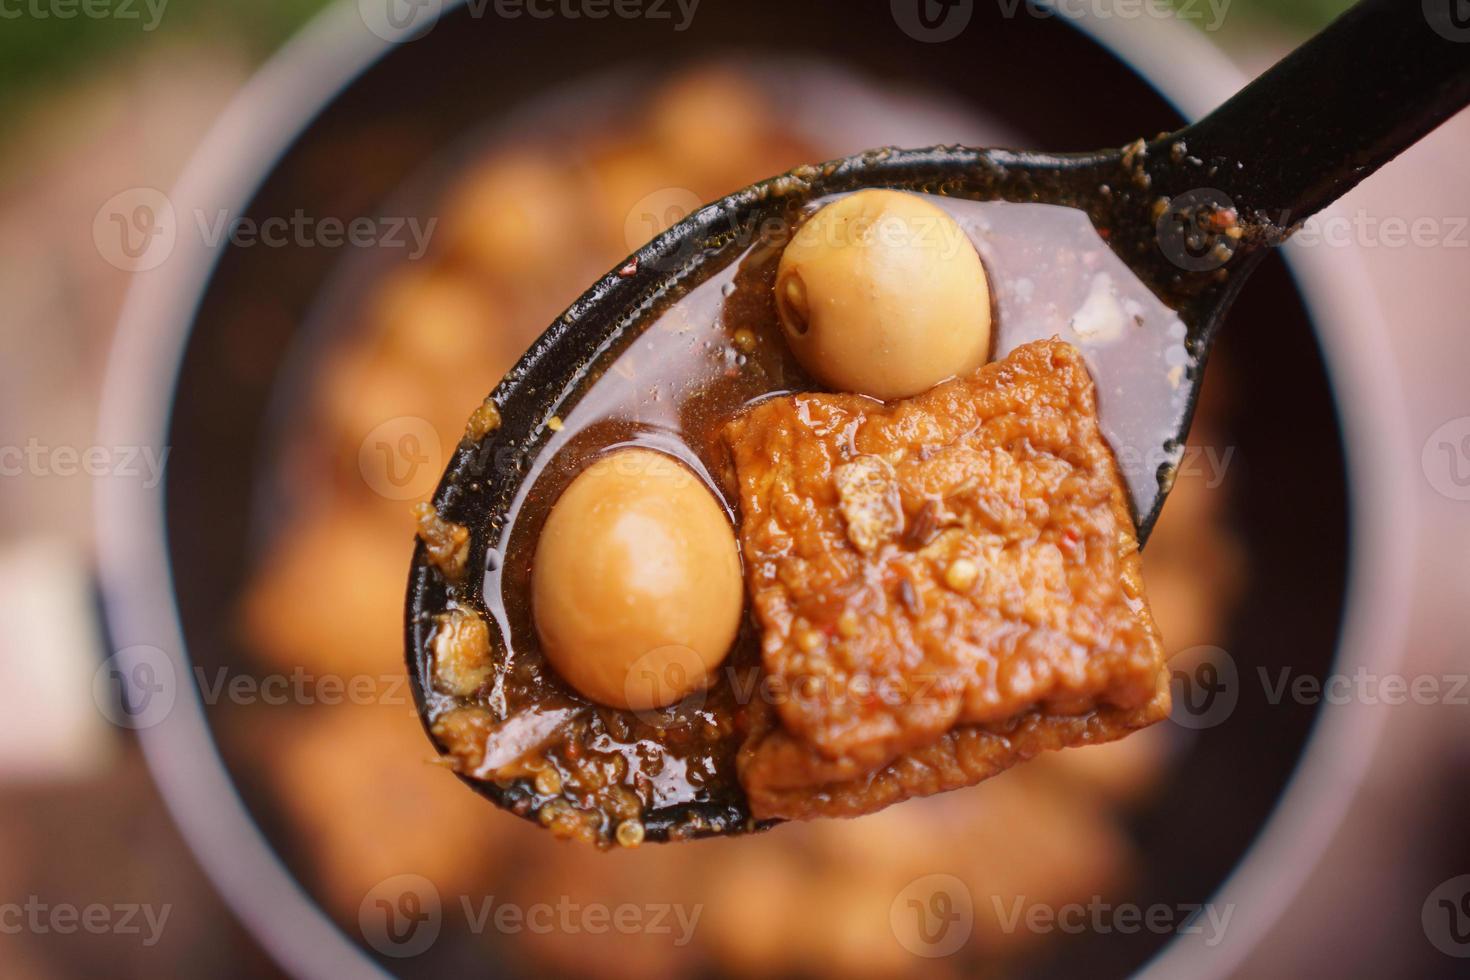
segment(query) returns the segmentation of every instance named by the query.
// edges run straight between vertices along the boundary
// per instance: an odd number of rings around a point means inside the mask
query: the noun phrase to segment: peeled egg
[[[532,569],[533,615],[543,651],[553,667],[577,691],[594,701],[617,708],[644,710],[665,706],[708,687],[736,637],[744,605],[741,565],[733,528],[711,491],[682,462],[657,451],[627,447],[600,457],[572,481],[551,509],[537,544]]]
[[[985,269],[971,240],[945,211],[920,195],[872,188],[848,195],[822,207],[798,229],[780,259],[775,287],[777,308],[787,341],[800,363],[821,383],[833,389],[888,400],[920,394],[945,379],[969,373],[986,361],[991,344],[991,302]]]

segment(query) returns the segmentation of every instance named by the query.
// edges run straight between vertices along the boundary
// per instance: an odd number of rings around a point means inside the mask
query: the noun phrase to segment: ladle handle
[[[1244,218],[1288,229],[1325,207],[1470,102],[1470,3],[1465,0],[1363,0],[1199,122],[1149,145],[1149,168],[1164,194],[1207,186],[1228,195]]]

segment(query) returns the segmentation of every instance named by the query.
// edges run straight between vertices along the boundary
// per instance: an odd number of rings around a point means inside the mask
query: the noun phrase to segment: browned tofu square
[[[972,784],[1044,749],[1110,740],[1165,717],[1169,703],[1163,651],[1141,585],[1138,546],[1118,468],[1098,427],[1093,385],[1077,349],[1057,340],[1024,345],[1004,359],[910,399],[886,405],[855,395],[810,394],[773,398],[740,415],[724,429],[739,489],[742,551],[773,703],[752,711],[753,731],[740,756],[741,778],[757,817],[864,813],[904,798]]]

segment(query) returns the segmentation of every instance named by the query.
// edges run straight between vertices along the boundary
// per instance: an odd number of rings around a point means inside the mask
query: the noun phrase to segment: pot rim
[[[1392,350],[1357,246],[1313,250],[1288,245],[1284,252],[1322,347],[1344,436],[1349,485],[1350,531],[1345,613],[1335,662],[1337,672],[1393,669],[1403,649],[1412,580],[1416,510],[1408,420]],[[283,969],[302,977],[386,975],[298,885],[248,812],[210,734],[202,702],[192,684],[178,683],[176,702],[163,720],[137,732],[149,769],[182,835],[212,882],[243,923]],[[1232,942],[1210,946],[1204,934],[1175,936],[1141,972],[1146,978],[1229,975],[1278,921],[1319,859],[1362,784],[1386,718],[1386,705],[1323,703],[1295,772],[1267,823],[1209,903],[1231,911]],[[243,209],[280,157],[316,115],[394,44],[365,29],[357,1],[340,0],[312,20],[250,79],[212,127],[168,196],[177,208]],[[107,445],[164,445],[180,365],[195,315],[222,252],[182,235],[167,263],[133,276],[123,307],[103,383],[98,435]],[[94,501],[99,569],[108,628],[118,651],[110,661],[125,672],[161,650],[176,679],[190,676],[167,550],[163,485],[150,490],[133,481],[102,481]],[[1058,15],[1118,56],[1189,119],[1202,115],[1244,84],[1245,77],[1202,33],[1176,19],[1111,17],[1090,9]]]

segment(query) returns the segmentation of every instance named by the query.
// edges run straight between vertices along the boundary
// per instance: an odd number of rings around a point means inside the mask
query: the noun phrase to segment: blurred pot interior
[[[317,685],[291,705],[209,703],[204,716],[238,796],[214,800],[221,811],[242,806],[280,860],[252,873],[296,880],[312,913],[335,923],[361,963],[411,977],[462,968],[516,975],[550,969],[598,976],[982,973],[992,976],[1126,975],[1146,965],[1173,937],[1151,931],[1038,935],[1000,925],[1012,903],[1201,904],[1215,895],[1270,819],[1302,756],[1318,712],[1313,705],[1269,704],[1246,684],[1230,717],[1207,728],[1165,723],[1108,757],[1040,760],[983,785],[845,824],[779,827],[759,837],[605,854],[567,845],[490,807],[435,767],[404,687],[394,690],[413,498],[372,484],[361,452],[378,426],[406,418],[427,421],[439,436],[438,472],[468,414],[540,328],[632,247],[640,217],[663,222],[671,188],[706,200],[785,167],[889,143],[975,142],[1061,150],[1091,149],[1174,128],[1181,118],[1149,83],[1070,23],[977,4],[959,40],[926,44],[900,30],[888,2],[702,3],[685,31],[665,19],[480,18],[456,6],[424,37],[386,48],[324,105],[260,179],[242,217],[378,215],[434,229],[422,258],[407,248],[225,247],[202,285],[185,343],[167,429],[166,548],[184,649],[198,678],[290,674],[369,678],[375,704],[335,703]],[[1144,558],[1167,644],[1185,676],[1223,649],[1240,677],[1283,666],[1320,676],[1333,663],[1348,585],[1349,523],[1341,432],[1307,305],[1284,263],[1272,258],[1245,289],[1219,345],[1194,438],[1198,473],[1183,477]],[[700,906],[703,924],[684,946],[661,934],[559,936],[467,928],[459,897],[518,902]],[[890,904],[909,881],[935,872],[958,876],[972,893],[977,927],[962,951],[935,961],[912,955],[889,924]],[[443,897],[444,930],[431,948],[405,960],[382,954],[358,917],[380,881],[423,874]],[[258,905],[241,913],[288,968],[310,972],[303,946],[321,923]],[[151,756],[174,733],[161,728],[144,739]],[[519,220],[495,226],[508,201],[518,201]],[[453,380],[425,381],[446,364],[457,367]],[[201,818],[195,804],[176,808],[182,823]]]

